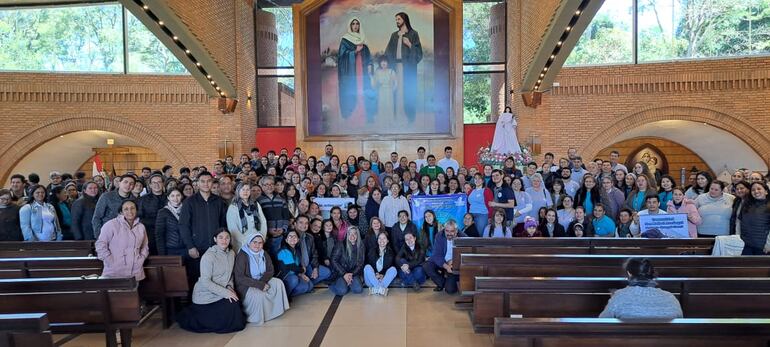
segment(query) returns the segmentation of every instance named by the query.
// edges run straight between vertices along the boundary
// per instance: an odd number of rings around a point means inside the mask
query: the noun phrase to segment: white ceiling
[[[48,183],[48,175],[50,171],[68,172],[73,174],[80,166],[94,154],[93,148],[108,148],[107,139],[114,139],[114,146],[143,146],[134,140],[125,136],[107,131],[90,130],[71,133],[54,138],[35,149],[27,155],[13,169],[12,173],[20,173],[26,176],[33,172],[38,174],[41,178],[41,183]],[[10,182],[5,182],[6,187]]]
[[[616,138],[614,142],[618,142],[637,137],[661,137],[680,144],[688,148],[697,154],[717,173],[723,172],[725,166],[731,171],[740,168],[746,168],[753,171],[767,172],[768,168],[760,156],[750,146],[734,135],[722,129],[703,123],[679,120],[666,120],[646,124],[629,131]]]

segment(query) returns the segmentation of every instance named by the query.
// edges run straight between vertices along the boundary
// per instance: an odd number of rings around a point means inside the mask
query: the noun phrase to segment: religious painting
[[[364,137],[412,134],[437,135],[451,135],[453,123],[450,75],[450,12],[428,0],[331,0],[325,2],[306,16],[306,37],[305,44],[307,86],[305,90],[307,97],[307,115],[304,134],[309,137]]]
[[[630,171],[637,162],[641,162],[646,163],[650,171],[653,175],[658,171],[664,174],[668,172],[668,163],[664,154],[655,146],[650,144],[646,144],[633,151],[626,162],[626,165]]]

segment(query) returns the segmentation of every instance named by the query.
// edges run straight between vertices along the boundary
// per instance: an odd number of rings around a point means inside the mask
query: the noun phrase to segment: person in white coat
[[[226,215],[227,227],[232,236],[232,241],[233,249],[240,250],[244,242],[245,235],[251,233],[260,233],[265,239],[267,236],[267,222],[260,205],[255,201],[251,201],[251,184],[247,182],[239,184],[236,190],[237,195],[229,206]]]

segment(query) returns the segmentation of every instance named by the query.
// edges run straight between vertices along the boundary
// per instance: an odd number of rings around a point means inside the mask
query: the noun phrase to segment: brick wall
[[[658,138],[643,137],[626,140],[609,145],[598,153],[596,157],[607,160],[611,151],[616,150],[620,152],[620,163],[626,163],[629,156],[645,145],[649,144],[654,146],[664,154],[668,163],[668,173],[677,180],[677,183],[680,182],[680,169],[685,167],[688,175],[690,169],[694,166],[701,171],[709,171],[714,178],[714,172],[704,161],[700,156],[680,144],[669,140]],[[584,159],[592,160],[593,157]]]

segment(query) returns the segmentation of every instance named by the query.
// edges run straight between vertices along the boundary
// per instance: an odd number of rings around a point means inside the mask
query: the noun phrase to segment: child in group
[[[379,58],[379,67],[375,70],[373,80],[374,86],[377,91],[377,96],[378,114],[379,119],[393,119],[395,112],[394,92],[396,88],[397,81],[395,73],[388,65],[388,61],[386,55]]]
[[[530,217],[526,217],[524,223],[524,232],[515,236],[518,237],[542,237],[542,233],[538,229],[538,223],[534,218]]]

